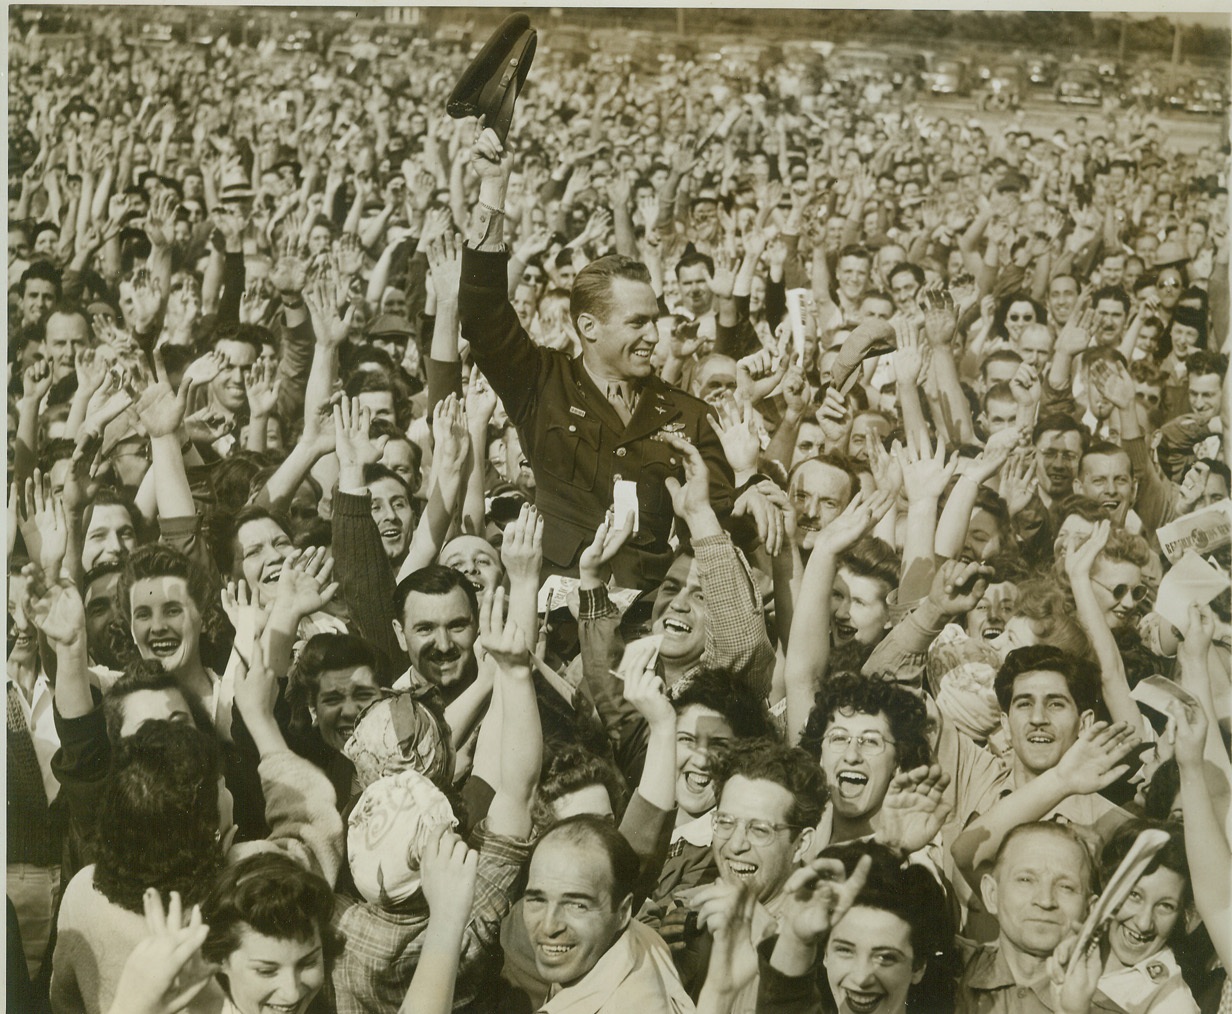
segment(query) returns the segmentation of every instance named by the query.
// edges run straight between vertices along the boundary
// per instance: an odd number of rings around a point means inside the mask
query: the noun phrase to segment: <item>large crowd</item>
[[[648,75],[614,59],[554,60],[546,37],[507,136],[444,110],[466,56],[419,46],[400,58],[368,53],[344,73],[318,55],[232,45],[128,46],[119,19],[82,11],[96,29],[71,40],[11,32],[9,48],[7,866],[9,1010],[65,1014],[260,1014],[998,1012],[1181,1014],[1232,1010],[1232,803],[1228,471],[1228,145],[1179,149],[1166,125],[1132,109],[1005,117],[1007,128],[942,117],[887,85],[844,80],[815,91],[787,68],[733,74],[720,63],[670,64]]]

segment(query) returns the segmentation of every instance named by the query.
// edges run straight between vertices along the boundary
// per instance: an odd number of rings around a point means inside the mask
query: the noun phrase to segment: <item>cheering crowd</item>
[[[990,127],[931,114],[891,87],[669,62],[654,76],[613,59],[555,60],[546,34],[508,135],[444,112],[465,57],[424,47],[339,71],[317,55],[238,46],[133,48],[101,12],[94,32],[67,42],[13,34],[9,43],[8,1004],[13,1011],[248,1014],[1010,1012],[1165,1014],[1232,1010],[1232,822],[1228,417],[1228,145],[1181,151],[1162,124],[1130,110]]]

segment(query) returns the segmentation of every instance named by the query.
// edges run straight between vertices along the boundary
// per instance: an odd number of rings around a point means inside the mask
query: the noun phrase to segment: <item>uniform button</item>
[[[673,466],[677,464],[677,459],[673,457],[671,459],[670,457],[670,462]]]
[[[569,431],[572,432],[576,432],[576,426],[574,425],[570,425],[569,427]]]
[[[616,456],[620,457],[624,457],[626,454],[626,448],[622,447],[616,449]]]

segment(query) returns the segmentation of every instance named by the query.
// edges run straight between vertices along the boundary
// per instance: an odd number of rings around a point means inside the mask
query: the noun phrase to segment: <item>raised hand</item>
[[[424,849],[420,862],[421,888],[429,907],[430,918],[434,921],[446,921],[461,928],[469,919],[477,882],[478,852],[468,847],[463,839],[443,823]]]
[[[729,463],[736,474],[755,470],[761,451],[756,412],[749,404],[738,405],[732,400],[725,400],[718,405],[718,418],[708,417],[711,425],[717,434]]]
[[[1208,729],[1208,720],[1202,707],[1196,703],[1184,703],[1179,700],[1169,701],[1167,708],[1170,720],[1166,730],[1166,737],[1173,749],[1173,754],[1182,769],[1201,771],[1205,763],[1204,759]]]
[[[665,484],[671,498],[673,509],[677,516],[687,521],[689,517],[711,511],[709,484],[709,472],[699,451],[693,444],[676,435],[665,433],[660,438],[682,454],[685,477],[683,486],[674,476],[666,477]]]
[[[162,306],[164,295],[158,277],[146,269],[140,269],[134,274],[130,283],[124,285],[130,288],[131,302],[131,311],[126,320],[126,324],[135,334],[144,334],[149,331]]]
[[[943,616],[958,616],[966,614],[980,602],[988,588],[988,581],[993,575],[993,569],[978,561],[946,560],[936,572],[928,598]]]
[[[816,419],[822,430],[827,448],[837,448],[845,450],[850,436],[854,420],[852,413],[843,395],[835,387],[828,387],[816,414]]]
[[[1006,427],[990,437],[981,453],[972,461],[968,463],[966,474],[981,484],[997,474],[1005,465],[1011,453],[1017,448],[1023,445],[1030,435],[1014,427]]]
[[[954,454],[946,464],[944,443],[938,440],[935,450],[930,446],[927,435],[907,432],[907,448],[903,448],[896,442],[892,449],[902,471],[904,488],[910,502],[938,501],[958,465],[958,454]]]
[[[247,286],[241,294],[239,310],[239,318],[241,323],[258,325],[263,323],[270,305],[270,299],[258,284],[254,283]]]
[[[479,645],[505,674],[530,677],[528,639],[515,619],[506,615],[506,596],[503,588],[497,588],[495,592],[485,594],[481,600],[479,621],[480,632]]]
[[[1089,308],[1081,312],[1076,306],[1056,339],[1055,352],[1064,354],[1072,359],[1091,346],[1095,323],[1094,311]]]
[[[461,256],[462,244],[453,233],[448,231],[431,240],[427,244],[426,253],[431,273],[433,291],[438,302],[451,306],[456,306],[459,295],[461,276]]]
[[[1093,364],[1089,373],[1090,380],[1099,392],[1119,410],[1125,410],[1133,404],[1136,398],[1136,386],[1128,370],[1120,363],[1113,363],[1106,360],[1100,360]]]
[[[168,907],[164,912],[161,896],[155,888],[145,890],[143,898],[148,935],[137,943],[126,961],[115,990],[109,1014],[174,1014],[185,1009],[212,979],[216,969],[204,960],[201,950],[210,928],[203,923],[199,906],[194,906],[185,923],[180,895],[172,890]]]
[[[389,437],[383,436],[374,440],[370,435],[372,416],[371,410],[343,395],[333,409],[336,446],[340,467],[358,469],[361,473],[364,466],[379,462]]]
[[[947,289],[938,287],[928,289],[921,293],[920,302],[924,311],[924,331],[930,346],[949,348],[957,327],[957,314],[953,298]]]
[[[718,994],[721,1009],[731,1009],[724,1003],[753,982],[758,970],[758,957],[752,936],[753,914],[757,896],[748,885],[717,881],[696,890],[689,905],[697,912],[697,924],[710,933],[713,941],[702,998],[713,992]]]
[[[876,840],[909,855],[923,848],[937,836],[952,807],[945,801],[944,794],[951,780],[938,764],[921,766],[910,771],[897,774],[890,783],[880,813],[881,818]]]
[[[193,361],[183,372],[181,384],[191,383],[195,386],[204,386],[216,379],[229,365],[225,355],[217,351],[211,351]]]
[[[28,521],[37,531],[37,546],[27,546],[31,553],[37,552],[38,563],[50,581],[55,581],[59,579],[68,541],[68,527],[62,497],[52,495],[50,476],[43,476],[36,467],[33,478],[26,481],[25,509]]]
[[[136,407],[139,416],[151,439],[175,434],[183,422],[188,398],[194,383],[185,371],[178,393],[171,387],[160,348],[155,350],[154,355],[157,381],[147,387],[138,400]]]
[[[345,340],[354,320],[355,305],[348,305],[344,313],[339,317],[339,284],[324,271],[303,291],[303,299],[310,316],[315,337],[318,343],[331,348],[337,347]]]
[[[247,666],[249,661],[247,654],[259,629],[263,629],[265,623],[261,608],[245,580],[229,580],[219,593],[222,607],[235,632],[233,648]]]
[[[1184,660],[1206,665],[1207,655],[1214,638],[1215,630],[1215,617],[1209,605],[1195,602],[1190,602],[1186,616],[1186,623],[1182,632],[1183,638],[1177,654]]]
[[[626,653],[616,674],[622,683],[622,694],[627,702],[645,719],[650,727],[676,727],[676,713],[666,695],[663,681],[657,673],[658,638],[646,638],[646,651],[636,650]],[[643,642],[633,642],[640,647]]]
[[[1017,368],[1009,382],[1012,394],[1016,405],[1020,407],[1033,407],[1040,402],[1042,395],[1042,388],[1039,376],[1036,370],[1024,361]]]
[[[915,322],[897,315],[892,321],[896,334],[896,348],[892,355],[896,385],[917,386],[923,366],[923,356],[921,348],[920,331]]]
[[[85,643],[85,619],[84,604],[75,583],[66,577],[50,582],[37,564],[26,564],[22,571],[27,580],[25,610],[33,623],[54,647],[69,649],[82,649]]]
[[[1080,580],[1090,581],[1090,574],[1096,560],[1106,545],[1111,532],[1111,523],[1107,520],[1095,521],[1091,532],[1084,541],[1077,545],[1070,545],[1064,555],[1064,566],[1071,583]]]
[[[631,512],[627,514],[622,527],[616,528],[614,511],[609,509],[590,543],[579,558],[579,573],[583,587],[596,587],[604,583],[606,568],[633,532],[633,516]]]
[[[1035,464],[1035,453],[1033,449],[1027,448],[1011,452],[1003,469],[1000,485],[1000,494],[1006,503],[1011,517],[1016,515],[1025,509],[1035,495],[1038,487]]]
[[[1057,774],[1070,794],[1086,794],[1101,791],[1130,770],[1130,765],[1125,762],[1141,744],[1138,735],[1126,722],[1112,724],[1097,722],[1081,731],[1077,740],[1063,755],[1056,768]]]
[[[521,582],[538,584],[543,557],[542,546],[544,519],[532,505],[524,504],[515,520],[506,527],[501,547],[501,559],[511,583]]]
[[[277,368],[266,360],[257,360],[243,379],[251,418],[267,418],[274,410],[277,404],[281,382],[277,375]]]
[[[52,385],[51,366],[49,361],[41,359],[30,364],[24,371],[22,377],[22,384],[23,398],[32,403],[40,403],[50,390]]]
[[[853,905],[866,882],[872,864],[871,857],[863,856],[849,875],[839,859],[817,858],[793,872],[784,885],[781,897],[782,902],[779,912],[781,932],[786,932],[804,945],[814,945],[824,938]]]
[[[273,721],[274,706],[278,691],[278,681],[267,663],[266,651],[262,641],[263,629],[257,629],[254,633],[247,655],[241,650],[241,657],[246,657],[246,666],[237,673],[234,694],[235,704],[251,731],[255,731],[255,727]]]
[[[333,598],[340,584],[331,580],[334,561],[333,557],[326,547],[314,547],[301,552],[297,551],[290,553],[283,561],[275,593],[274,609],[286,615],[300,618],[322,610]]]
[[[875,488],[891,494],[896,498],[903,485],[903,474],[898,459],[886,449],[880,440],[873,440],[868,443],[868,458]]]
[[[847,550],[872,529],[893,504],[893,496],[885,491],[879,490],[866,497],[863,492],[858,492],[844,510],[817,534],[814,544],[814,552],[820,551],[836,557]]]
[[[437,476],[448,470],[459,471],[471,450],[468,434],[468,418],[456,394],[450,394],[435,405],[432,426],[434,446],[432,467]]]
[[[1103,971],[1100,942],[1098,937],[1091,941],[1084,954],[1075,957],[1074,951],[1079,935],[1075,932],[1062,940],[1047,960],[1046,964],[1057,1014],[1088,1014]]]
[[[478,431],[482,426],[484,434],[495,412],[499,399],[487,380],[477,366],[472,366],[465,390],[465,412],[471,431]]]

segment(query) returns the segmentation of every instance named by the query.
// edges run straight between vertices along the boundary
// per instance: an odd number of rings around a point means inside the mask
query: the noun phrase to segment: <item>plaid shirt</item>
[[[708,619],[703,652],[700,658],[672,688],[678,693],[702,670],[723,671],[761,698],[768,694],[775,664],[775,651],[767,633],[761,596],[745,559],[726,533],[694,540],[692,550],[699,569],[699,579],[707,607]],[[579,622],[602,636],[606,627],[588,622],[615,616],[617,611],[604,588],[580,594]],[[619,662],[620,648],[615,644],[609,656]]]
[[[345,935],[345,948],[333,968],[332,979],[338,1014],[397,1014],[418,964],[430,912],[421,891],[397,910],[386,910],[371,904],[340,897],[334,919],[335,927]],[[478,876],[470,920],[464,934],[454,1002],[455,1010],[475,1000],[486,978],[500,971],[499,929],[501,921],[512,905],[515,883],[529,856],[530,842],[487,833],[486,822],[475,829],[472,845],[479,849]]]

